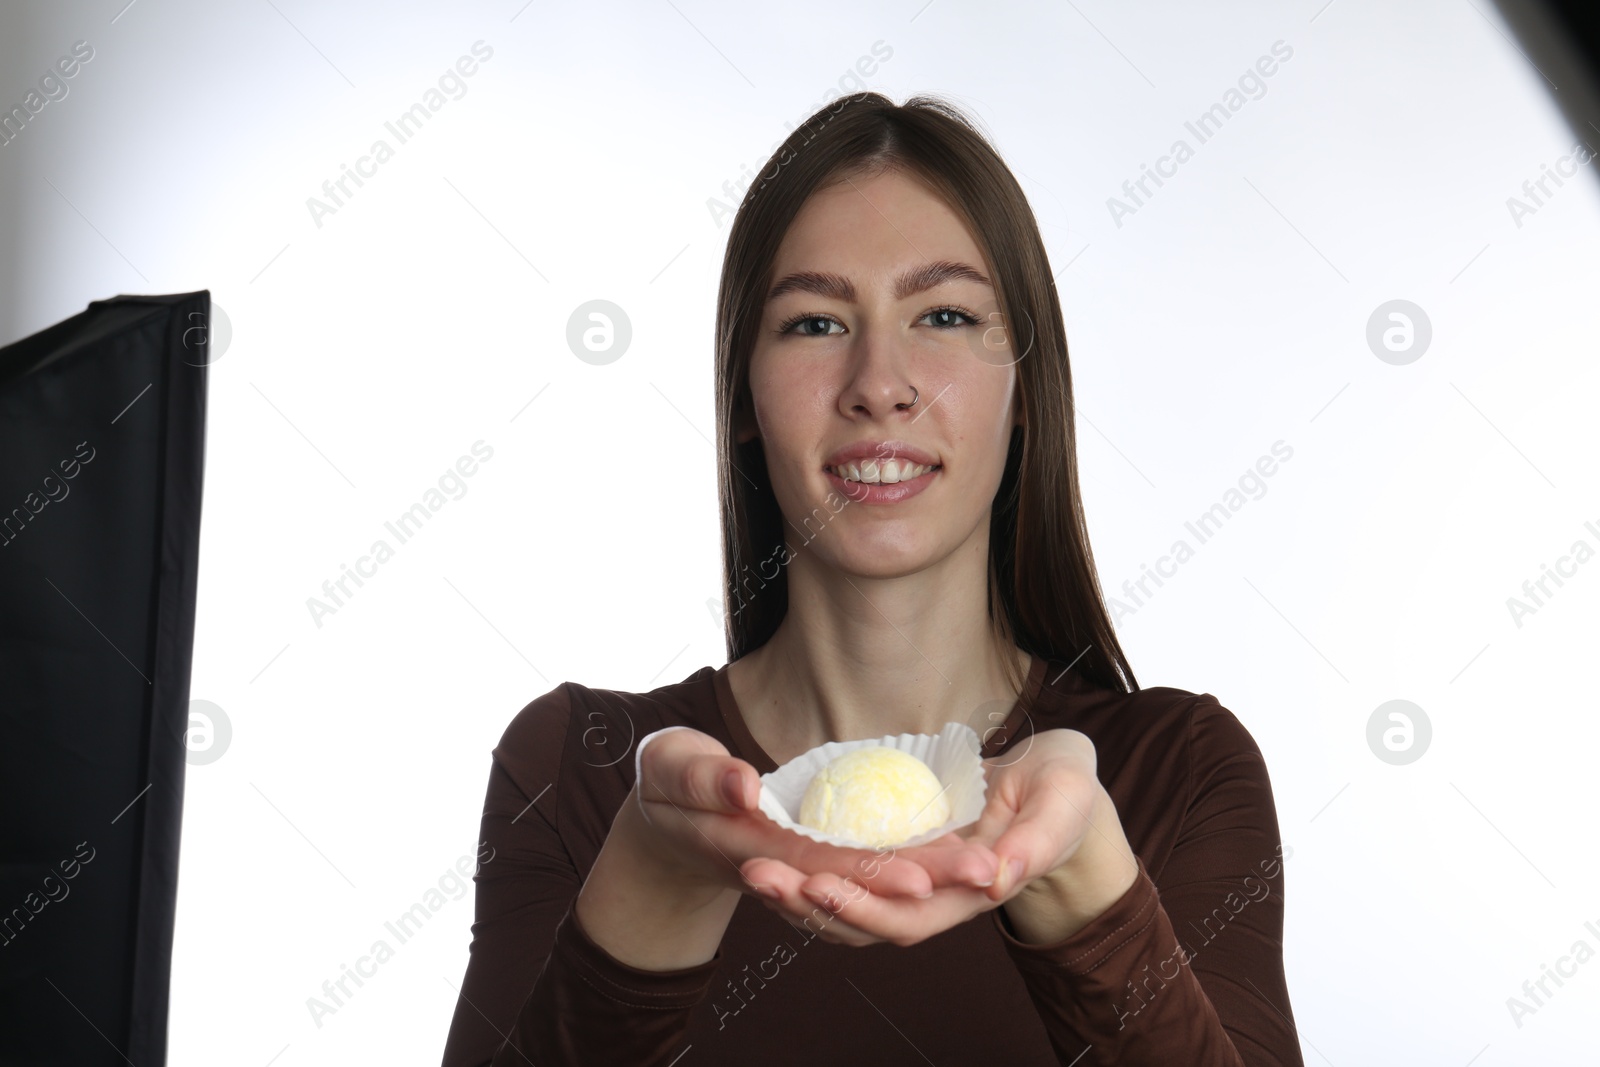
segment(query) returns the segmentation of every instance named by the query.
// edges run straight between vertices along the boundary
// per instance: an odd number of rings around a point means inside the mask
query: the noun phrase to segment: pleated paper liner
[[[944,824],[899,842],[886,842],[886,847],[906,848],[922,844],[978,821],[985,806],[986,790],[979,736],[969,725],[949,721],[937,735],[907,733],[843,742],[827,742],[808,751],[761,777],[759,809],[780,826],[810,839],[842,847],[876,849],[879,843],[859,841],[806,826],[797,822],[803,797],[814,776],[839,756],[861,748],[883,746],[906,752],[925,762],[938,778],[951,805],[951,814]]]

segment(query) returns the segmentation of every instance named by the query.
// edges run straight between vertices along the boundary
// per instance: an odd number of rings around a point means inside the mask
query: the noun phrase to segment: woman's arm
[[[667,1064],[679,1056],[692,1011],[706,995],[720,959],[719,946],[741,895],[737,890],[677,887],[668,872],[652,868],[641,853],[629,847],[627,826],[637,810],[631,799],[624,803],[588,879],[557,927],[552,952],[492,1062],[493,1067],[514,1065]]]
[[[717,886],[678,886],[669,871],[654,870],[635,835],[648,831],[631,792],[616,816],[610,832],[570,912],[589,941],[617,961],[650,972],[691,969],[713,961],[742,893]]]
[[[666,1064],[681,1051],[681,1037],[694,1007],[706,994],[719,958],[717,947],[740,894],[736,891],[676,892],[641,859],[631,859],[624,831],[608,838],[585,882],[579,874],[558,833],[553,814],[557,795],[570,804],[579,794],[560,783],[560,760],[571,711],[564,685],[536,699],[515,720],[495,751],[482,819],[481,838],[492,851],[476,877],[475,918],[469,961],[444,1053],[443,1067],[609,1063]],[[627,827],[624,802],[613,825]]]
[[[1062,1064],[1118,1064],[1124,1067],[1176,1063],[1215,1067],[1303,1067],[1282,965],[1283,881],[1278,825],[1267,769],[1251,736],[1231,713],[1209,697],[1198,700],[1188,716],[1191,784],[1184,820],[1158,889],[1139,858],[1133,883],[1107,909],[1083,924],[1081,915],[1049,913],[1050,892],[1022,894],[995,911],[992,919],[1027,986]],[[1116,873],[1114,848],[1103,847],[1095,876],[1105,886]],[[1058,930],[1072,930],[1065,937],[1034,943]]]

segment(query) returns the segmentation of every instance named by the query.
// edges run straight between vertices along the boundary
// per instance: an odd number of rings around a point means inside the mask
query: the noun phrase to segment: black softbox
[[[159,1065],[164,1063],[184,772],[201,501],[210,295],[199,293],[110,299],[0,352],[0,821],[0,1065]]]

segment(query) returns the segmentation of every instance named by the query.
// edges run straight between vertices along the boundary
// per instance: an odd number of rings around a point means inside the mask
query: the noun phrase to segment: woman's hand
[[[919,848],[934,850],[986,846],[999,858],[998,875],[987,887],[953,884],[937,887],[930,898],[921,899],[881,890],[878,880],[797,868],[780,857],[765,855],[742,864],[742,873],[752,881],[777,886],[782,896],[766,905],[797,925],[820,907],[833,914],[820,933],[824,940],[858,946],[885,941],[902,946],[915,944],[1002,903],[1024,940],[1056,941],[1081,928],[1111,905],[1132,884],[1137,868],[1110,799],[1097,778],[1094,746],[1087,736],[1076,730],[1054,729],[1036,733],[1018,745],[1023,753],[1009,752],[984,761],[987,799],[984,811],[974,825]]]
[[[746,877],[742,868],[755,857],[768,857],[788,872],[817,877],[871,879],[875,889],[889,896],[919,897],[940,887],[989,881],[997,865],[986,845],[970,845],[949,834],[949,841],[899,851],[840,847],[818,842],[778,826],[758,809],[759,775],[751,764],[730,755],[721,741],[693,728],[675,727],[654,732],[641,741],[636,757],[637,780],[612,830],[622,833],[630,853],[678,885],[751,891],[765,879]]]

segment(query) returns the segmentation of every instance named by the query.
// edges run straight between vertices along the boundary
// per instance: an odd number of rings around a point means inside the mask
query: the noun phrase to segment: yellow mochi
[[[949,799],[934,771],[919,758],[901,750],[881,745],[860,748],[837,757],[813,777],[802,799],[798,822],[823,832],[845,836],[870,846],[898,844],[946,822],[952,814]]]

